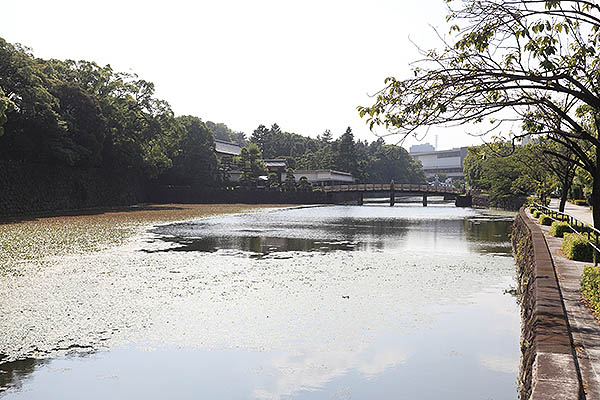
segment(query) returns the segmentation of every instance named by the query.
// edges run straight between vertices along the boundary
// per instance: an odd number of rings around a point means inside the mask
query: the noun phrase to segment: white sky
[[[431,48],[438,43],[431,26],[438,26],[443,34],[449,30],[445,22],[446,10],[443,0],[372,0],[368,1],[308,0],[301,1],[269,0],[172,1],[106,0],[102,1],[64,0],[3,1],[0,35],[10,42],[22,44],[32,48],[35,55],[44,58],[93,60],[101,65],[110,64],[115,70],[132,72],[156,84],[156,95],[168,101],[177,115],[192,114],[207,120],[226,123],[231,129],[244,131],[248,135],[260,124],[278,123],[283,130],[314,137],[329,128],[336,138],[350,125],[358,139],[376,139],[356,111],[357,105],[371,105],[369,95],[382,88],[386,76],[409,77],[409,62],[420,58],[412,41],[424,48]],[[433,144],[436,133],[440,149],[481,143],[480,139],[464,134],[462,129],[440,128],[431,128],[427,141]],[[404,147],[418,142],[410,138]]]

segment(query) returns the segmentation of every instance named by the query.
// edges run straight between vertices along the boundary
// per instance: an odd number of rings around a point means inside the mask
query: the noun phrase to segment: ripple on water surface
[[[158,227],[128,245],[92,253],[54,258],[51,268],[25,270],[21,277],[8,277],[0,286],[0,332],[0,352],[9,359],[50,358],[0,375],[6,398],[63,398],[85,392],[88,398],[117,398],[124,393],[137,393],[146,398],[194,398],[198,396],[237,398],[342,398],[389,397],[396,393],[407,398],[516,398],[515,382],[518,363],[519,315],[514,299],[503,292],[511,286],[514,268],[506,236],[512,220],[455,207],[321,207],[222,217]],[[89,356],[76,358],[62,355],[90,348]],[[156,385],[164,382],[167,393]]]

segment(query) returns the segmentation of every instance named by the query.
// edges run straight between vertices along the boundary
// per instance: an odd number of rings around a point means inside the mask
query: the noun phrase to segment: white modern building
[[[427,178],[442,174],[454,179],[464,178],[463,167],[463,161],[467,154],[467,147],[463,147],[446,150],[430,150],[434,147],[430,145],[429,151],[418,151],[424,148],[423,147],[415,148],[417,146],[412,146],[410,149],[410,155],[416,160],[420,161]]]
[[[332,170],[294,170],[294,175],[296,182],[303,176],[314,186],[322,186],[344,184],[352,184],[356,181],[351,173]]]

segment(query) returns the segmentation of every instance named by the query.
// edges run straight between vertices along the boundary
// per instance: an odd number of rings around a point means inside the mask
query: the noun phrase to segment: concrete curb
[[[522,365],[521,368],[532,368],[531,400],[550,399],[585,399],[585,395],[569,324],[553,261],[543,233],[537,224],[527,216],[522,207],[517,217],[522,221],[530,232],[533,252],[533,268],[529,283],[532,308],[525,326],[531,327],[533,341],[527,351],[531,354],[528,358],[524,356],[524,360],[531,360],[532,365]]]

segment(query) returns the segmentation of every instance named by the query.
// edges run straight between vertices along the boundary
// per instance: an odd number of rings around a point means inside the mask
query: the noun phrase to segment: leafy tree
[[[206,126],[214,133],[215,139],[231,142],[235,143],[241,146],[244,146],[246,141],[245,136],[243,132],[236,132],[232,130],[224,123],[215,123],[211,121],[207,121]]]
[[[238,131],[234,131],[230,132],[230,138],[231,142],[235,143],[243,147],[247,145],[248,143],[244,132]]]
[[[294,170],[290,168],[289,167],[286,171],[286,178],[283,184],[283,190],[286,191],[295,191],[297,188],[296,180],[295,179]]]
[[[200,118],[193,116],[181,116],[176,118],[177,122],[181,125],[182,129],[181,137],[177,144],[178,152],[173,158],[173,167],[164,175],[171,180],[181,184],[214,185],[218,179],[218,167],[215,152],[215,140],[212,132]]]
[[[273,173],[269,173],[267,182],[266,184],[267,188],[272,189],[279,189],[279,183],[277,174]]]
[[[510,142],[495,142],[495,143],[474,147],[470,147],[463,163],[466,183],[472,188],[478,189],[488,193],[493,205],[501,205],[506,200],[518,196],[525,196],[535,192],[541,200],[545,201],[551,192],[556,188],[557,182],[553,174],[548,170],[538,167],[536,152],[532,150],[532,146],[520,146],[514,147]]]
[[[419,162],[413,159],[406,150],[401,147],[384,144],[382,140],[371,145],[372,157],[372,161],[368,167],[367,172],[369,182],[376,183],[388,183],[393,180],[397,183],[406,183],[421,184],[425,183],[425,176],[422,168]]]
[[[354,136],[350,127],[348,127],[345,132],[340,138],[335,157],[335,168],[342,171],[349,172],[356,175],[358,171],[358,165],[356,145],[354,141]]]
[[[235,158],[235,162],[242,171],[242,175],[240,181],[243,185],[249,188],[256,188],[259,176],[265,175],[268,172],[262,159],[262,153],[259,148],[255,143],[251,143],[246,147],[242,148],[240,156]]]
[[[523,134],[544,135],[573,152],[577,166],[589,172],[593,181],[593,213],[595,225],[600,225],[600,124],[600,97],[599,76],[600,54],[597,50],[600,38],[600,7],[595,2],[572,0],[567,1],[507,0],[466,0],[451,8],[448,19],[453,37],[443,43],[442,51],[430,51],[424,54],[423,62],[416,64],[413,71],[414,76],[403,80],[388,78],[384,89],[377,95],[375,105],[358,108],[371,126],[383,125],[403,135],[414,133],[421,127],[439,124],[491,122],[491,130],[498,130],[518,119],[522,122]],[[590,146],[590,151],[580,146],[582,142]]]
[[[323,134],[318,137],[318,140],[325,144],[331,143],[333,140],[333,136],[330,130],[328,129],[324,131]]]
[[[5,95],[0,87],[0,136],[2,136],[4,132],[3,127],[2,127],[7,120],[6,113],[13,111],[14,107],[14,103],[7,97]]]
[[[302,176],[299,180],[297,186],[298,190],[301,191],[305,192],[312,191],[312,184],[309,182],[307,177],[306,176]]]
[[[0,139],[0,150],[5,158],[12,158],[35,161],[55,161],[53,150],[60,149],[60,137],[64,131],[57,112],[58,100],[48,91],[49,85],[48,78],[36,64],[30,50],[19,45],[13,45],[0,38],[0,88],[4,94],[3,98],[8,98],[12,102],[11,111],[5,111],[4,135]]]
[[[334,169],[350,172],[361,181],[378,183],[388,182],[395,178],[396,182],[415,183],[424,183],[424,176],[421,165],[413,160],[403,148],[396,146],[388,145],[381,139],[370,144],[365,141],[355,141],[350,127],[338,140],[332,140],[331,132],[327,131],[321,136],[316,139],[309,138],[283,131],[275,123],[272,128],[268,129],[262,125],[257,128],[251,140],[257,143],[261,143],[268,153],[262,153],[267,158],[285,158],[289,167],[296,169]]]
[[[98,166],[102,165],[102,154],[107,128],[106,121],[96,98],[85,91],[77,84],[60,82],[49,90],[58,100],[57,111],[61,119],[61,126],[65,129],[55,145],[54,150],[56,156],[61,158],[67,165]]]
[[[261,124],[254,130],[251,136],[250,141],[252,143],[256,144],[261,151],[261,153],[264,151],[265,147],[265,143],[268,139],[267,134],[268,136],[269,131],[265,126]]]
[[[555,177],[555,181],[560,189],[561,195],[559,206],[559,211],[564,212],[564,210],[570,189],[575,176],[576,166],[575,158],[571,150],[545,137],[540,137],[526,145],[533,154],[531,167],[537,170],[543,170],[552,173]],[[557,154],[561,154],[560,158]]]
[[[218,169],[217,179],[218,183],[222,186],[229,187],[231,184],[231,162],[222,162],[222,160],[217,159],[217,171]]]

